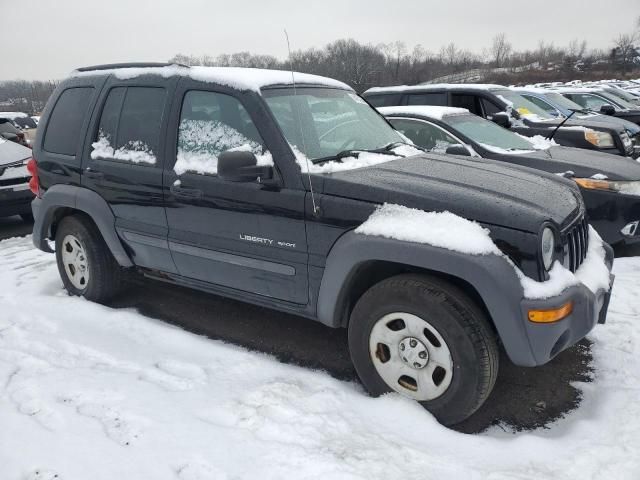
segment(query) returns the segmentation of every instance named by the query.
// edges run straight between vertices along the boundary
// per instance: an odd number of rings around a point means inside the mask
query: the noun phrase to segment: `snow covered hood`
[[[258,92],[265,87],[276,85],[292,85],[292,72],[288,71],[235,67],[214,67],[169,65],[154,67],[130,67],[76,71],[71,72],[70,77],[78,77],[102,75],[113,75],[120,79],[131,79],[146,75],[158,75],[164,78],[177,76],[188,77],[198,81],[220,84],[243,91],[250,90]],[[348,90],[353,90],[347,84],[330,78],[309,74],[294,72],[293,77],[296,84],[305,85],[317,85]]]
[[[30,158],[32,154],[31,150],[15,142],[3,140],[0,136],[0,170],[6,165]]]
[[[376,203],[392,203],[427,211],[449,211],[464,218],[488,224],[537,233],[542,221],[551,220],[561,227],[568,220],[573,220],[583,208],[578,189],[566,181],[554,176],[485,159],[466,159],[430,154],[395,160],[375,166],[356,170],[335,173],[330,176],[314,176],[314,186],[322,193]]]
[[[413,105],[409,106],[402,106],[380,107],[376,109],[385,116],[398,115],[403,115],[422,116],[438,120],[442,120],[443,117],[447,115],[462,114],[469,114],[468,110],[463,108],[436,106]]]

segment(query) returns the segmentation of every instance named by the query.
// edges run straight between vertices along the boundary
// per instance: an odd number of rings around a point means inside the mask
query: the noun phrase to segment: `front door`
[[[169,247],[180,275],[237,291],[243,291],[300,304],[308,303],[307,252],[304,216],[305,191],[287,188],[278,179],[276,158],[276,181],[268,186],[259,182],[239,183],[226,181],[217,176],[217,156],[228,149],[245,149],[253,151],[261,162],[269,163],[271,159],[267,146],[253,120],[254,116],[233,90],[223,91],[204,89],[184,78],[179,87],[171,121],[176,131],[168,136],[174,144],[166,149],[172,158],[164,172],[165,197],[167,201],[166,213],[169,226]]]

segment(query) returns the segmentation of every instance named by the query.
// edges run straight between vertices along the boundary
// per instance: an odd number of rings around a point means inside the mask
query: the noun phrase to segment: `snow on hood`
[[[525,140],[526,140],[532,144],[535,150],[546,150],[550,148],[556,146],[560,146],[552,139],[550,140],[545,137],[541,135],[537,135],[530,137],[525,136],[515,133],[520,137]]]
[[[21,112],[0,112],[0,118],[5,118],[10,120],[14,120],[16,118],[25,118],[29,116],[25,113]]]
[[[402,106],[380,107],[376,109],[384,115],[416,115],[423,116],[438,120],[442,120],[443,117],[447,115],[462,114],[467,114],[470,112],[466,109],[462,108],[439,106],[434,106],[413,105],[409,106]]]
[[[471,255],[497,255],[504,258],[513,266],[522,286],[526,299],[543,299],[560,295],[563,291],[572,286],[582,284],[595,294],[600,289],[609,291],[609,270],[605,262],[605,252],[602,240],[593,228],[589,226],[589,246],[586,258],[576,272],[572,272],[556,261],[549,273],[549,280],[539,282],[528,277],[497,247],[491,238],[489,230],[474,222],[463,218],[447,211],[441,212],[428,212],[393,204],[384,204],[375,210],[365,222],[355,229],[355,233],[425,244]]]
[[[112,69],[81,71],[76,70],[70,73],[70,77],[80,77],[100,75],[112,75],[121,80],[136,78],[143,75],[157,75],[167,78],[175,76],[189,77],[195,80],[223,85],[242,91],[250,90],[260,92],[261,88],[272,85],[292,85],[292,72],[286,71],[236,67],[210,67],[196,66],[188,67],[176,65],[152,67],[116,68]],[[309,74],[294,72],[293,77],[296,84],[305,84],[320,85],[348,90],[353,90],[347,84],[330,78]]]

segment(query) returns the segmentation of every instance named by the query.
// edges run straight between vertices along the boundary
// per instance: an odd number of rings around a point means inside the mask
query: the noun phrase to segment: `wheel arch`
[[[36,198],[33,203],[34,220],[33,241],[36,247],[42,250],[52,252],[47,240],[54,238],[57,226],[64,217],[75,214],[83,214],[95,224],[112,254],[121,267],[130,267],[134,265],[128,253],[117,235],[115,227],[115,217],[107,202],[94,191],[81,187],[69,185],[55,185],[46,191],[42,198]]]

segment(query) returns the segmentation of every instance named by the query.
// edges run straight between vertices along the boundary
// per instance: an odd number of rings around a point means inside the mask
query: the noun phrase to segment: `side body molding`
[[[34,216],[33,242],[36,247],[44,251],[53,252],[46,241],[56,212],[60,208],[70,208],[87,213],[95,223],[116,260],[122,267],[130,267],[134,265],[117,235],[115,228],[115,216],[104,199],[91,190],[77,186],[57,184],[48,189],[42,198],[33,199],[32,208]]]
[[[514,269],[505,258],[495,255],[470,255],[428,245],[358,234],[352,231],[343,235],[334,245],[327,259],[318,297],[317,310],[317,319],[328,326],[337,327],[343,323],[343,294],[358,271],[359,267],[371,261],[384,261],[415,267],[455,277],[468,283],[473,287],[482,299],[510,357],[519,360],[519,364],[531,364],[535,363],[522,315],[521,302],[523,298],[523,290]]]

